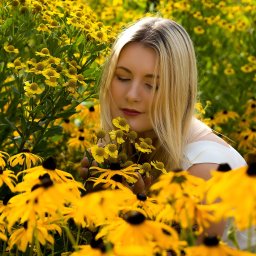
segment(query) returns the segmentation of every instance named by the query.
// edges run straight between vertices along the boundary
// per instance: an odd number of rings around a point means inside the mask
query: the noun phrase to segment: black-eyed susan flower
[[[174,229],[167,225],[162,223],[148,220],[146,218],[139,210],[135,211],[129,211],[123,214],[122,218],[118,218],[114,221],[110,222],[106,222],[106,225],[104,225],[96,236],[96,239],[103,238],[117,246],[143,246],[147,245],[156,251],[155,252],[163,250],[171,249],[175,251],[179,251],[180,247],[185,245],[186,243],[179,240],[178,235]]]
[[[85,256],[83,255],[90,256],[112,256],[116,255],[117,256],[116,254],[113,254],[109,251],[107,251],[106,246],[103,246],[94,248],[90,245],[80,245],[82,246],[78,246],[78,251],[71,253],[70,256]]]
[[[54,219],[58,220],[63,219],[64,214],[60,214],[66,212],[69,205],[76,201],[80,197],[80,193],[77,188],[75,184],[71,182],[59,183],[54,183],[50,178],[49,174],[46,174],[39,177],[39,182],[34,185],[30,190],[22,189],[22,188],[26,187],[28,182],[26,181],[19,183],[20,187],[19,191],[23,191],[25,192],[16,195],[11,198],[8,203],[8,209],[3,211],[1,216],[7,220],[8,226],[8,230],[17,222],[21,223],[25,223],[27,221],[30,225],[35,227],[37,225],[38,219],[45,220],[46,215]],[[12,213],[10,216],[10,211]]]
[[[221,243],[217,237],[205,237],[202,245],[185,248],[186,255],[189,256],[206,256],[204,255],[213,256],[219,255],[224,256],[250,256],[254,255],[254,254],[247,252],[238,250],[234,248],[232,248],[228,246],[223,243]]]
[[[69,150],[70,151],[74,150],[77,151],[83,152],[90,146],[90,142],[89,142],[87,137],[85,137],[85,134],[79,134],[78,132],[77,136],[69,138],[68,142],[67,143]]]
[[[256,226],[256,212],[255,214],[256,200],[255,201],[256,193],[255,185],[256,175],[256,163],[251,163],[250,165],[235,169],[230,172],[226,172],[222,173],[218,172],[213,172],[213,178],[217,182],[215,187],[212,183],[206,195],[207,200],[213,201],[214,200],[220,199],[220,200],[214,209],[214,215],[219,219],[223,218],[227,218],[232,217],[238,229],[244,230],[252,226]],[[240,192],[242,191],[246,192],[246,196]],[[236,202],[239,201],[239,204]],[[236,200],[232,199],[236,198]]]
[[[106,169],[95,166],[94,166],[90,168],[92,175],[96,174],[98,175],[99,173],[99,177],[97,177],[97,181],[96,182],[97,184],[101,182],[101,180],[110,181],[116,176],[118,175],[122,177],[127,182],[133,184],[137,181],[138,177],[138,175],[137,170],[139,169],[138,165],[134,164],[122,169],[113,170],[111,169]]]
[[[114,118],[112,121],[113,125],[117,128],[123,131],[128,132],[130,128],[129,124],[127,123],[126,119],[125,119],[121,117],[116,117],[118,118]]]
[[[19,172],[18,176],[23,175],[25,175],[23,177],[24,181],[34,181],[40,179],[43,175],[48,174],[53,181],[53,182],[60,183],[65,183],[63,182],[71,183],[78,184],[70,173],[57,169],[56,162],[54,158],[50,157],[43,161],[42,165],[31,168],[26,169],[23,171]],[[19,183],[19,187],[21,187],[20,185]]]
[[[5,169],[5,170],[0,167],[0,186],[1,188],[3,184],[6,184],[12,192],[13,191],[15,190],[15,186],[17,181],[17,178],[13,171],[12,171]]]
[[[39,156],[29,152],[26,152],[28,150],[24,150],[25,152],[23,152],[16,154],[12,156],[8,159],[8,162],[11,167],[13,167],[18,166],[16,165],[23,166],[26,170],[26,168],[30,168],[35,165],[42,162],[43,158]]]
[[[233,111],[224,110],[219,112],[218,112],[214,115],[214,119],[216,123],[221,124],[226,123],[228,120],[233,119],[237,119],[239,117],[238,113],[237,113]]]
[[[52,223],[51,224],[49,220],[43,222],[42,220],[38,220],[35,226],[31,225],[29,221],[24,222],[18,229],[16,229],[12,232],[8,242],[9,248],[10,249],[11,249],[16,245],[20,251],[25,252],[29,244],[31,244],[34,239],[36,239],[40,244],[44,245],[47,243],[52,244],[50,245],[54,244],[54,239],[52,234],[50,233],[59,233],[60,236],[61,234],[61,228],[56,224]]]
[[[2,168],[2,171],[5,167],[7,162],[9,157],[10,157],[8,153],[3,151],[0,151],[0,168]]]

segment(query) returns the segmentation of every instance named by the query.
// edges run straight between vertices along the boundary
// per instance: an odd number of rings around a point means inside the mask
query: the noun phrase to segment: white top
[[[239,168],[239,167],[247,165],[244,159],[232,146],[228,145],[227,146],[214,141],[206,140],[200,140],[195,142],[189,143],[185,148],[184,156],[184,160],[182,164],[183,169],[187,169],[194,164],[207,163],[214,163],[219,164],[224,163],[228,163],[232,169]]]
[[[234,148],[229,145],[224,145],[217,142],[206,140],[202,140],[187,144],[185,148],[183,166],[184,169],[188,169],[190,167],[194,164],[207,163],[214,163],[219,164],[224,163],[228,163],[232,169],[235,169],[247,165],[244,159]],[[237,239],[239,245],[241,249],[245,249],[247,246],[247,230],[243,231],[236,231]],[[226,228],[222,237],[222,241],[226,242],[228,244],[232,247],[234,246],[227,236],[230,223],[228,220]],[[252,239],[252,244],[256,246],[256,238],[254,235]]]

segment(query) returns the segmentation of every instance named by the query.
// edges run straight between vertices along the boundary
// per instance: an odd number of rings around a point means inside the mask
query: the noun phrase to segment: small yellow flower
[[[59,78],[60,76],[61,75],[52,68],[48,68],[44,70],[43,69],[42,74],[45,78],[49,80],[49,79],[54,77],[55,78]]]
[[[130,127],[126,120],[125,119],[121,117],[118,117],[114,119],[113,118],[112,122],[115,127],[127,132],[129,131]]]
[[[256,57],[254,56],[250,56],[247,58],[249,62],[256,64]]]
[[[45,82],[44,80],[45,84],[49,85],[47,86],[56,87],[58,85],[58,81],[56,77],[50,77],[50,78],[45,80]]]
[[[253,66],[249,64],[247,64],[243,66],[242,65],[241,70],[245,73],[249,73],[253,71]]]
[[[235,72],[233,68],[229,67],[230,68],[226,68],[224,71],[225,74],[228,75],[233,75]]]
[[[20,57],[16,59],[11,63],[7,63],[7,67],[10,68],[14,68],[18,70],[26,67],[26,65],[20,61]]]
[[[19,50],[12,45],[8,44],[10,45],[6,44],[4,46],[4,50],[9,53],[13,53],[18,54],[19,52]]]
[[[103,147],[99,147],[98,145],[95,145],[91,147],[91,151],[93,158],[97,161],[95,162],[102,163],[103,163],[106,158],[107,160],[108,156],[108,155]]]
[[[116,140],[117,143],[120,144],[124,143],[125,141],[123,137],[124,137],[124,132],[121,130],[113,130],[109,132],[109,133],[111,140]]]
[[[161,172],[166,174],[167,172],[163,163],[159,161],[151,161],[151,165],[156,169],[161,171]]]
[[[137,151],[144,153],[147,153],[148,154],[152,152],[152,150],[156,149],[155,148],[152,144],[151,146],[151,143],[147,143],[150,141],[147,141],[147,137],[146,139],[140,138],[139,137],[140,142],[139,143],[135,143],[135,147]]]
[[[205,33],[205,30],[200,26],[196,26],[198,27],[194,27],[194,31],[195,33],[200,35]]]
[[[28,96],[36,94],[41,94],[43,91],[42,87],[41,89],[40,87],[37,83],[33,82],[31,83],[27,81],[25,83],[24,89]]]
[[[111,157],[115,159],[118,157],[118,153],[117,146],[114,144],[107,144],[105,147],[105,152]]]
[[[49,51],[48,48],[43,48],[40,52],[36,51],[35,54],[42,57],[46,57],[51,56]]]

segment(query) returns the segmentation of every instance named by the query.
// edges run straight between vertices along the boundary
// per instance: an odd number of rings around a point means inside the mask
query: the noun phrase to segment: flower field
[[[0,5],[0,200],[0,255],[60,255],[65,256],[94,255],[132,256],[175,255],[201,256],[210,255],[256,255],[255,231],[256,221],[256,192],[255,188],[256,170],[256,36],[255,32],[256,16],[256,2],[252,0],[227,1],[209,0],[176,0],[172,1],[160,0],[1,0]],[[129,23],[148,15],[159,15],[163,17],[173,19],[184,26],[194,42],[198,62],[199,80],[199,97],[197,107],[198,117],[215,130],[244,156],[249,166],[232,171],[224,164],[212,172],[212,178],[207,181],[191,176],[184,170],[166,170],[163,163],[156,161],[139,164],[128,158],[123,151],[126,142],[133,144],[139,157],[155,150],[149,138],[139,138],[124,120],[118,118],[113,120],[114,130],[107,134],[99,128],[98,82],[104,61],[117,34]],[[209,224],[230,218],[228,237],[225,242],[216,237],[204,237],[202,245],[197,245],[196,241]],[[124,181],[131,185],[138,180],[137,172],[145,176],[156,173],[160,176],[147,195],[142,193],[134,194],[124,185]],[[86,152],[91,164],[90,175],[81,172],[80,162]],[[240,232],[247,234],[246,244],[242,246],[237,243]],[[106,143],[104,148],[97,145],[99,141]]]

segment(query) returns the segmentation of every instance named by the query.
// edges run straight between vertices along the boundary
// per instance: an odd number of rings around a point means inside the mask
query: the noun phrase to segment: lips
[[[142,114],[142,113],[136,110],[132,109],[122,108],[121,111],[125,114],[123,115],[130,116],[136,116]]]

